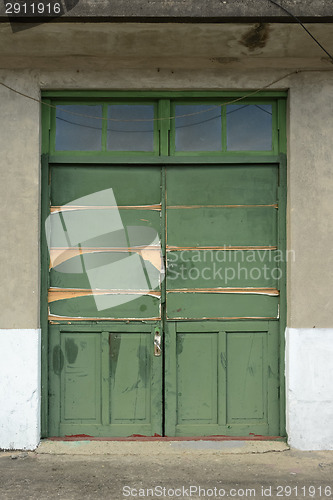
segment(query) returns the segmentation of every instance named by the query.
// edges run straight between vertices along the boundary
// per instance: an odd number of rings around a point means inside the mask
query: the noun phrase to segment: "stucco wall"
[[[332,292],[333,276],[333,254],[332,250],[333,238],[333,170],[332,166],[333,150],[333,124],[332,120],[333,106],[333,73],[303,73],[294,78],[295,85],[291,86],[289,103],[288,174],[288,247],[295,251],[295,262],[289,264],[288,283],[288,326],[296,328],[331,328],[333,324],[333,296]]]
[[[0,194],[1,213],[0,228],[0,251],[1,273],[0,298],[1,307],[0,328],[21,329],[39,328],[39,220],[40,190],[39,182],[40,170],[40,144],[39,135],[40,112],[38,104],[11,92],[0,85],[1,118],[0,123],[0,165],[1,171]],[[9,83],[20,91],[39,98],[38,79],[28,74],[7,75],[1,72],[1,81]]]
[[[0,330],[0,351],[2,355],[0,367],[0,449],[33,449],[38,445],[40,438],[40,330],[16,330]]]
[[[333,387],[332,383],[333,375],[333,329],[287,329],[286,336],[286,366],[287,388],[286,401],[287,431],[289,438],[289,444],[293,447],[303,450],[318,450],[333,449]]]
[[[320,443],[309,430],[317,425],[317,409],[321,410],[321,418],[328,420],[333,412],[333,401],[327,384],[322,384],[321,397],[327,401],[324,406],[315,399],[315,389],[306,406],[313,408],[304,415],[304,386],[297,383],[305,372],[308,358],[296,355],[304,340],[308,352],[319,342],[311,361],[314,388],[323,376],[323,360],[332,364],[333,350],[333,296],[331,292],[333,279],[333,258],[332,254],[333,234],[333,173],[332,169],[333,147],[333,73],[327,73],[324,67],[322,72],[308,72],[290,76],[270,89],[289,89],[288,112],[288,180],[287,247],[294,251],[295,259],[288,262],[288,316],[287,371],[287,418],[290,443],[297,447],[304,447],[304,436],[308,439],[306,446],[310,449],[317,447],[333,447],[333,436],[326,433]],[[0,259],[2,267],[0,293],[1,312],[0,325],[3,329],[1,349],[9,363],[1,368],[16,374],[8,388],[20,403],[15,411],[23,417],[28,414],[32,428],[38,429],[39,409],[37,405],[31,407],[28,398],[35,389],[39,395],[39,384],[34,374],[23,398],[27,366],[18,362],[22,355],[21,343],[16,340],[22,333],[25,349],[35,352],[32,358],[38,366],[35,350],[35,334],[25,329],[39,329],[39,222],[40,190],[40,104],[0,87],[1,116],[0,127],[1,174],[0,197],[2,206]],[[5,69],[10,57],[0,60],[0,80],[22,92],[38,98],[41,89],[189,89],[206,90],[257,89],[290,71],[292,56],[286,61],[286,68],[281,67],[282,53],[274,69],[274,57],[269,59],[269,53],[252,58],[246,69],[231,61],[210,66],[205,52],[198,60],[193,46],[191,58],[182,69],[182,62],[187,54],[182,53],[180,61],[160,58],[161,67],[155,67],[156,60],[145,57],[145,45],[133,59],[125,59],[132,46],[124,46],[106,66],[93,54],[86,60],[74,53],[79,47],[77,40],[71,50],[66,44],[67,60],[35,56],[32,65],[34,70]],[[7,437],[0,433],[0,447],[30,447],[32,442],[27,433],[26,442],[9,438],[20,432],[20,418],[16,418],[7,429]],[[6,400],[6,387],[0,399],[3,420],[10,418],[12,407]],[[320,336],[315,336],[318,328],[325,329],[326,352],[323,359]],[[28,51],[29,36],[25,35],[24,44],[18,44],[16,65],[19,61],[20,51]],[[229,56],[246,50],[233,43],[226,51]],[[62,42],[61,38],[53,37],[53,44],[58,53]],[[36,32],[32,31],[32,47],[36,53]],[[319,56],[314,65],[319,68],[324,64]],[[274,50],[284,51],[283,46],[277,45]],[[313,64],[313,52],[307,64]],[[296,51],[303,42],[300,36]],[[314,329],[312,334],[307,333],[304,329]],[[266,60],[267,68],[262,69]]]

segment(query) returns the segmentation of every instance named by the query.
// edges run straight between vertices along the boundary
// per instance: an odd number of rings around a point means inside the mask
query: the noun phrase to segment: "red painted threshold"
[[[284,440],[285,438],[278,436],[266,436],[251,434],[248,436],[225,436],[221,435],[211,436],[177,437],[161,436],[156,435],[152,436],[134,435],[127,437],[97,437],[81,434],[79,435],[73,435],[62,437],[48,437],[47,440],[58,441],[129,441],[149,442],[154,441],[228,441],[261,441]]]

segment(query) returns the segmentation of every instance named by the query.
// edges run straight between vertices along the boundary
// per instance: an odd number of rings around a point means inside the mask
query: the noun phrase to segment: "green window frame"
[[[165,93],[130,93],[125,97],[124,92],[118,93],[67,93],[67,99],[62,91],[56,92],[45,92],[42,97],[51,106],[50,119],[50,141],[49,154],[54,161],[69,161],[79,158],[94,161],[113,161],[129,159],[145,159],[153,161],[160,157],[186,158],[209,159],[241,156],[246,157],[269,157],[277,155],[282,151],[279,138],[279,101],[281,97],[285,97],[285,93],[275,92],[267,96],[267,92],[260,93],[255,99],[248,98],[236,93],[221,97],[221,93],[214,93],[214,97],[208,93]],[[135,106],[146,105],[152,105],[154,110],[153,133],[153,147],[151,151],[125,150],[108,150],[108,108],[113,105],[131,105]],[[272,105],[272,148],[268,150],[227,150],[227,105]],[[69,105],[98,105],[102,107],[101,146],[99,150],[56,150],[56,108]],[[198,150],[176,150],[176,126],[177,106],[198,106],[207,106],[212,109],[217,108],[217,112],[221,109],[221,149],[216,151]]]
[[[79,155],[88,155],[92,156],[99,155],[102,157],[112,155],[124,154],[132,156],[143,156],[147,155],[152,156],[158,156],[159,152],[158,147],[158,124],[157,120],[158,108],[156,101],[140,100],[134,102],[130,100],[119,100],[104,102],[97,100],[84,100],[86,101],[70,99],[71,100],[60,100],[52,103],[51,118],[50,149],[50,153],[54,155]],[[108,111],[110,105],[122,105],[126,106],[131,105],[143,106],[141,105],[153,106],[154,113],[153,130],[153,147],[152,151],[120,151],[108,150]],[[94,106],[98,105],[102,107],[101,145],[101,149],[91,150],[61,150],[56,148],[56,139],[57,117],[56,118],[57,107],[68,106],[74,106],[85,106],[89,105]],[[75,118],[75,116],[69,113],[68,116]]]

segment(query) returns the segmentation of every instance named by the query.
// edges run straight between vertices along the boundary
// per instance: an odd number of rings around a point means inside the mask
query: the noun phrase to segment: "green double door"
[[[278,242],[279,213],[278,164],[253,164],[140,166],[104,165],[53,165],[50,170],[50,213],[46,225],[50,258],[49,281],[49,436],[82,435],[108,437],[141,435],[192,436],[225,435],[233,436],[264,435],[279,435],[279,308],[281,276]]]

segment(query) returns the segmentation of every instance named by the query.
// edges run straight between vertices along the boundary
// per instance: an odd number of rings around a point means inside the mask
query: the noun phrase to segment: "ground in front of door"
[[[284,443],[192,441],[160,442],[74,442],[64,443],[46,441],[36,452],[0,452],[0,500],[15,499],[62,499],[66,500],[87,499],[163,498],[266,498],[332,498],[333,482],[333,451],[305,452],[290,450]]]

